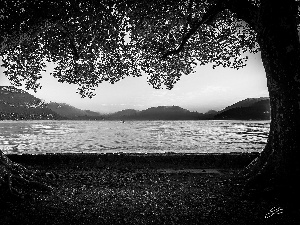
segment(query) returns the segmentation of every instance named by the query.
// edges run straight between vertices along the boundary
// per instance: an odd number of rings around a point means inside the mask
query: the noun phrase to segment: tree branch
[[[195,34],[201,25],[210,23],[214,20],[218,13],[219,13],[225,9],[227,9],[236,14],[238,18],[243,20],[250,25],[250,27],[256,31],[258,31],[259,27],[258,18],[259,8],[247,0],[227,0],[223,1],[217,1],[216,5],[211,6],[205,15],[199,20],[195,21],[193,25],[189,31],[185,33],[179,46],[175,49],[164,52],[162,58],[166,58],[171,55],[179,54],[184,48],[189,39]]]
[[[259,8],[260,7],[256,6],[248,0],[226,0],[222,3],[224,4],[226,9],[230,10],[233,14],[234,12],[238,18],[241,19],[250,25],[251,28],[257,32],[259,29],[258,16],[259,18]]]
[[[69,40],[70,42],[70,47],[71,49],[75,60],[78,60],[80,58],[79,55],[74,39],[75,38],[72,38],[69,31],[67,27],[58,23],[56,26]]]
[[[221,1],[218,1],[215,5],[211,6],[202,18],[194,22],[190,30],[184,35],[180,44],[176,49],[164,52],[162,57],[165,58],[166,58],[171,55],[177,54],[181,52],[189,39],[195,34],[201,25],[210,23],[214,20],[218,13],[219,13],[224,9],[223,5]]]

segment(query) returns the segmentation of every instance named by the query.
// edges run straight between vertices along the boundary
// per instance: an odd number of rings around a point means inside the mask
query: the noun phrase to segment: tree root
[[[246,183],[246,187],[251,188],[255,186],[266,182],[269,177],[268,176],[268,163],[264,160],[262,158],[258,157],[259,158],[254,159],[245,169],[241,171],[239,175],[245,179],[246,180],[245,185]]]
[[[300,198],[299,189],[300,187],[298,179],[298,171],[287,170],[287,167],[278,167],[281,166],[274,158],[275,158],[271,151],[267,151],[268,154],[263,154],[251,162],[238,176],[244,180],[244,188],[247,194],[256,199],[260,199],[262,198],[270,200],[277,203],[283,208],[290,212],[295,212],[299,213],[300,209],[299,204]],[[283,171],[284,168],[287,171]]]
[[[20,198],[24,198],[24,196],[31,194],[33,190],[47,192],[52,192],[53,188],[47,184],[47,179],[40,176],[37,171],[32,171],[21,165],[12,161],[0,150],[0,187],[1,191],[0,196],[5,196],[6,194]]]

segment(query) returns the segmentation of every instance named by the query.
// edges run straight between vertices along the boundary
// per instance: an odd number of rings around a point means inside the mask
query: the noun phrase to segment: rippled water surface
[[[41,154],[46,153],[53,153],[82,152],[87,153],[130,152],[155,153],[168,152],[197,153],[236,152],[248,152],[261,151],[267,140],[269,129],[269,121],[127,121],[124,123],[117,121],[0,121],[0,149],[7,153],[12,153],[16,154],[27,153]]]

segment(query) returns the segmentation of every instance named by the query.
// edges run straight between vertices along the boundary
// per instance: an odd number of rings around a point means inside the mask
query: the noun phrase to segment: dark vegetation
[[[244,191],[242,181],[236,178],[236,173],[258,155],[254,154],[230,154],[200,155],[159,154],[155,155],[123,154],[90,155],[82,154],[58,155],[9,155],[13,161],[21,163],[30,169],[40,171],[41,176],[45,176],[54,188],[52,194],[35,191],[21,200],[2,197],[1,202],[0,220],[2,225],[11,224],[79,224],[83,225],[106,224],[184,224],[223,225],[250,224],[295,225],[299,223],[299,214],[291,208],[286,208],[283,202],[271,196],[263,195],[257,196],[248,191]],[[283,213],[269,213],[272,207],[283,209]],[[171,168],[173,172],[167,171]]]

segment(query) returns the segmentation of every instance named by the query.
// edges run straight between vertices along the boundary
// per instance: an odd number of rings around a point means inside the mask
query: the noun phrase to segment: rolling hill
[[[62,103],[51,102],[47,104],[47,108],[48,108],[55,112],[61,116],[66,118],[67,119],[78,119],[76,120],[85,119],[94,119],[92,120],[102,119],[102,117],[99,113],[88,110],[83,110],[79,109],[67,104],[63,103]]]
[[[261,98],[249,98],[229,106],[222,110],[214,116],[214,119],[233,120],[269,120],[270,118],[270,102],[269,98],[263,97]]]
[[[82,110],[67,104],[63,103],[50,102],[48,104],[23,90],[10,86],[0,86],[0,120],[39,119],[58,119],[81,120],[153,120],[206,120],[210,119],[225,120],[266,120],[270,119],[270,102],[269,98],[249,98],[238,102],[218,112],[211,110],[206,113],[191,112],[178,106],[163,106],[153,107],[140,111],[132,109],[128,109],[106,115],[102,115],[96,112],[88,110]]]
[[[145,110],[139,111],[131,109],[124,110],[108,115],[107,115],[106,119],[111,120],[115,119],[124,120],[199,120],[203,114],[196,112],[191,112],[178,106],[159,106],[157,107],[152,107]]]
[[[22,120],[27,119],[25,120],[32,119],[62,119],[62,117],[47,107],[47,105],[43,101],[24,91],[11,86],[0,86],[0,120]]]
[[[59,120],[65,119],[88,120],[103,119],[99,113],[88,110],[84,110],[78,109],[74,107],[64,103],[58,103],[52,102],[48,104],[40,99],[35,97],[27,92],[21,89],[16,88],[12,86],[0,86],[0,120],[27,120],[42,119],[40,120],[48,119]]]

